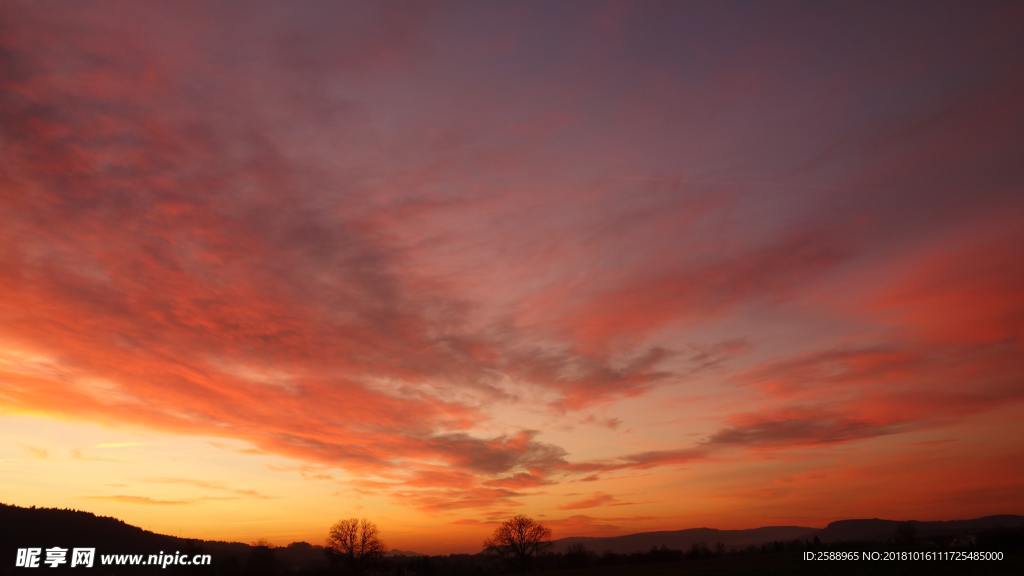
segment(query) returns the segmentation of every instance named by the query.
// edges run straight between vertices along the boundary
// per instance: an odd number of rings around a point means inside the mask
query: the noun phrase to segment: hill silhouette
[[[260,562],[262,546],[240,543],[181,538],[155,533],[126,523],[116,518],[99,516],[89,512],[67,509],[24,507],[0,504],[0,548],[3,560],[0,564],[0,574],[11,568],[18,548],[59,546],[70,549],[76,547],[96,548],[96,554],[151,554],[180,552],[184,554],[210,554],[213,559],[212,567],[191,568],[169,566],[167,570],[213,574],[242,574],[259,572],[252,564]],[[314,570],[326,567],[327,563],[323,547],[300,542],[273,548],[274,563],[289,571]],[[156,568],[146,566],[138,568],[120,567],[111,571],[120,574],[151,573]],[[94,566],[92,574],[99,573]],[[46,567],[48,572],[54,569]]]

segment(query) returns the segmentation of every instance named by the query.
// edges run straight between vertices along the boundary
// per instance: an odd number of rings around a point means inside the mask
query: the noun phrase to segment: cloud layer
[[[1024,246],[1022,74],[1017,6],[937,7],[934,19],[864,7],[807,8],[752,15],[709,6],[472,4],[261,7],[166,6],[111,2],[92,6],[7,5],[0,26],[0,124],[5,161],[0,177],[0,405],[11,409],[245,441],[255,450],[346,471],[355,486],[423,510],[497,514],[572,483],[768,459],[794,451],[905,438],[1024,400]],[[634,504],[628,489],[607,487],[545,509],[566,511]],[[263,498],[262,494],[207,485],[212,498]],[[162,506],[181,502],[123,493],[108,498]],[[602,522],[575,515],[556,522],[601,528]],[[680,405],[687,421],[657,428]]]

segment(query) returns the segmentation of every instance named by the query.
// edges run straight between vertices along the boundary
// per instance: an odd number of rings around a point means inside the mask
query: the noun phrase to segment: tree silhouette
[[[379,530],[375,524],[365,519],[350,518],[339,521],[331,527],[327,541],[327,547],[332,558],[341,560],[349,570],[355,573],[360,573],[371,563],[382,556],[384,551],[384,546],[379,537]]]
[[[540,523],[526,516],[518,515],[502,523],[495,531],[493,535],[484,542],[485,550],[495,553],[512,561],[520,566],[526,566],[540,552],[550,544],[551,531]]]

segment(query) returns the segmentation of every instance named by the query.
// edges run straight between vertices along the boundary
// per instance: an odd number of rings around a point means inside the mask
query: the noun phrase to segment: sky
[[[1024,6],[1011,2],[358,2],[11,2],[0,6],[0,488],[5,503],[79,508],[168,534],[225,540],[322,543],[334,520],[362,516],[377,522],[387,547],[424,552],[476,551],[497,522],[519,512],[538,518],[559,537],[695,527],[820,526],[840,518],[946,519],[1024,512],[1024,39]]]

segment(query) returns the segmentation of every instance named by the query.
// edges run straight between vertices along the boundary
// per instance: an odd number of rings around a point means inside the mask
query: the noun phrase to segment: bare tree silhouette
[[[493,535],[484,542],[485,550],[495,553],[512,561],[521,567],[529,564],[532,559],[550,544],[551,531],[540,523],[524,515],[517,515],[502,523],[495,531]]]
[[[327,547],[332,559],[339,560],[345,565],[347,569],[355,573],[361,573],[369,565],[383,555],[385,548],[379,536],[379,530],[375,524],[365,519],[350,518],[339,521],[330,528],[327,541]]]

